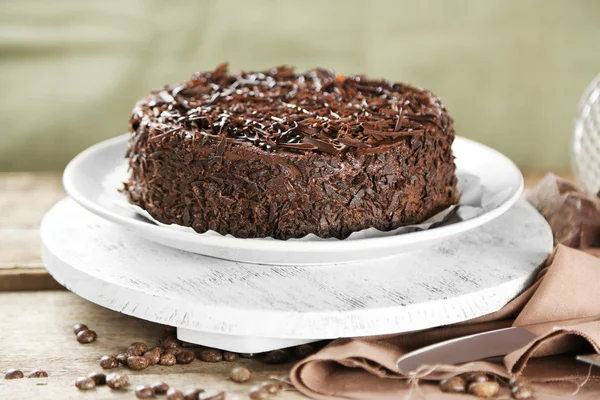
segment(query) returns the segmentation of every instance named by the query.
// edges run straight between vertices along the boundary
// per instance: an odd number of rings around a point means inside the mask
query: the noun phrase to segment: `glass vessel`
[[[589,193],[593,194],[597,194],[600,189],[600,74],[598,74],[587,88],[578,105],[578,114],[575,124],[575,128],[571,152],[571,162],[573,171],[578,184]]]

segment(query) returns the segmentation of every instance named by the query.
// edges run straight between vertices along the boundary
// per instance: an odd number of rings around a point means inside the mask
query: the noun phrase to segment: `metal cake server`
[[[415,370],[422,365],[448,364],[452,365],[499,356],[503,356],[524,346],[536,339],[537,335],[522,327],[510,327],[466,336],[430,345],[406,354],[398,359],[397,366],[400,371],[407,374]]]
[[[580,361],[596,366],[600,366],[600,354],[595,353],[593,354],[577,355],[576,358],[579,362]]]
[[[437,343],[406,354],[398,359],[397,364],[399,370],[407,375],[422,365],[429,365],[444,364],[453,365],[505,355],[522,347],[533,341],[538,336],[528,330],[520,327],[510,327],[466,336]],[[600,353],[576,355],[576,360],[600,367]]]

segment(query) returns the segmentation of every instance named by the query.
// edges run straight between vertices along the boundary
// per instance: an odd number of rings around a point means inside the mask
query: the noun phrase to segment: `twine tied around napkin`
[[[600,201],[579,191],[573,186],[550,175],[532,193],[531,201],[549,221],[558,244],[553,254],[541,270],[532,286],[497,312],[462,323],[416,332],[350,339],[337,339],[317,353],[301,361],[292,368],[290,378],[299,391],[314,399],[343,399],[396,400],[417,393],[420,398],[429,394],[442,399],[465,398],[460,395],[442,394],[437,386],[424,385],[415,392],[415,385],[422,381],[436,381],[466,372],[482,372],[505,378],[523,373],[534,382],[570,383],[544,387],[544,398],[559,398],[576,393],[582,398],[591,395],[582,384],[589,381],[600,380],[600,369],[574,360],[574,354],[600,352],[600,258],[566,246],[583,247],[591,253],[600,242]],[[524,347],[497,360],[478,361],[456,366],[426,366],[411,378],[403,374],[396,368],[396,361],[403,354],[430,344],[453,338],[512,326],[522,326],[537,334],[537,338]],[[553,190],[554,195],[546,196],[548,190]]]

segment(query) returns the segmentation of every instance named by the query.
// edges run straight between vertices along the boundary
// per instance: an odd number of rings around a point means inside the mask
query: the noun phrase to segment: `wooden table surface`
[[[153,344],[164,330],[163,326],[140,320],[97,306],[64,290],[46,272],[40,259],[39,224],[45,212],[64,196],[59,174],[0,173],[0,286],[0,315],[2,319],[0,334],[0,370],[3,374],[9,368],[21,369],[25,374],[35,368],[42,368],[48,372],[50,378],[10,380],[0,379],[0,399],[7,400],[29,398],[55,398],[68,399],[79,398],[81,394],[73,385],[76,378],[101,369],[97,361],[102,355],[120,353],[132,342],[139,341]],[[125,391],[119,392],[119,398],[134,398],[133,389],[136,385],[164,381],[173,386],[184,390],[199,387],[209,391],[226,391],[229,398],[246,398],[249,387],[272,375],[286,375],[291,365],[269,365],[255,359],[241,359],[234,362],[208,363],[197,360],[188,365],[177,365],[170,367],[152,366],[142,372],[135,372],[122,368],[118,369],[130,376],[131,386]],[[100,335],[96,342],[86,345],[78,344],[72,332],[72,324],[85,323]],[[227,378],[232,366],[245,364],[255,373],[252,382],[236,385]],[[105,386],[84,394],[88,399],[101,399],[117,397]],[[543,173],[527,173],[525,186],[531,186],[542,177]],[[295,391],[278,394],[277,399],[298,399],[304,397]]]
[[[0,377],[0,400],[26,399],[77,399],[83,394],[74,387],[75,378],[94,372],[117,372],[128,374],[131,383],[125,391],[115,391],[103,386],[85,394],[85,399],[134,398],[134,386],[163,381],[172,386],[184,390],[203,387],[206,391],[226,391],[228,399],[234,398],[247,399],[247,392],[252,385],[265,380],[271,375],[285,375],[291,364],[281,365],[269,365],[255,359],[242,359],[232,362],[207,363],[197,360],[188,365],[162,366],[155,365],[137,373],[121,366],[117,369],[105,371],[97,364],[102,355],[122,353],[132,342],[141,341],[149,345],[154,344],[164,331],[164,326],[144,321],[100,307],[63,290],[57,291],[3,292],[0,296],[0,314],[3,319],[0,337],[0,372],[12,368],[20,369],[26,374],[34,368],[45,369],[50,376],[46,379],[33,379],[5,380]],[[72,331],[72,325],[82,322],[98,333],[98,340],[88,345],[78,344]],[[244,384],[236,384],[228,379],[229,372],[235,365],[246,365],[253,373],[253,380]],[[278,394],[277,399],[298,399],[306,398],[295,391]]]

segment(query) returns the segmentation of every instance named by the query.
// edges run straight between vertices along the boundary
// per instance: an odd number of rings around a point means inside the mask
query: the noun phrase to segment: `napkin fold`
[[[575,360],[573,355],[600,352],[600,258],[594,257],[597,224],[596,215],[589,207],[595,208],[595,198],[578,192],[576,188],[552,176],[544,179],[541,184],[546,185],[546,189],[538,187],[533,193],[538,196],[532,201],[550,222],[552,227],[560,230],[555,251],[540,272],[532,286],[497,312],[467,322],[416,332],[370,337],[335,340],[317,353],[299,362],[291,369],[290,378],[299,391],[314,399],[358,399],[380,400],[409,398],[417,389],[420,395],[430,394],[436,398],[461,399],[465,396],[443,394],[436,385],[422,385],[426,381],[435,381],[469,371],[487,372],[505,378],[522,373],[535,382],[554,382],[552,386],[544,385],[545,398],[563,398],[575,389],[586,399],[586,388],[577,387],[584,381],[600,380],[600,369]],[[537,338],[526,346],[497,360],[477,361],[457,366],[436,366],[419,375],[421,384],[404,375],[396,367],[396,360],[407,352],[448,339],[510,326],[523,326],[537,334]],[[576,213],[578,205],[584,204],[585,218]],[[546,196],[547,190],[554,190],[554,195]],[[562,242],[585,251],[564,246]],[[563,222],[567,214],[569,223]],[[561,213],[560,219],[552,217]]]

